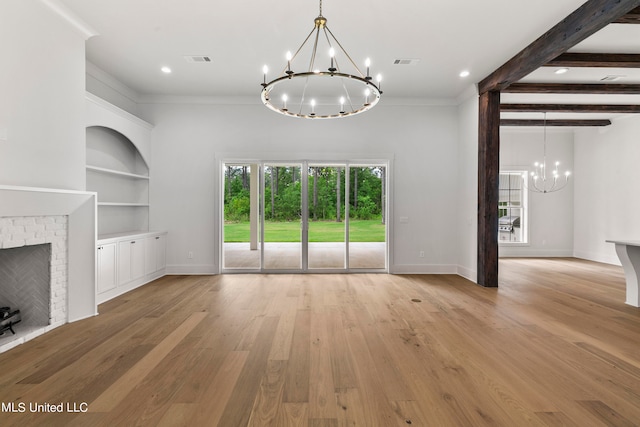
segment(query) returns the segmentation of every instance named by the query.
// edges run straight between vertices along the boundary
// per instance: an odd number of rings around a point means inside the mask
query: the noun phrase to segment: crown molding
[[[58,0],[40,0],[40,2],[64,20],[73,28],[81,34],[84,38],[86,40],[94,36],[99,35],[99,33],[87,23]]]
[[[97,96],[89,92],[85,92],[85,98],[89,101],[119,116],[131,122],[135,123],[144,128],[151,130],[154,128],[154,125],[120,108]]]
[[[86,65],[85,67],[86,73],[126,98],[135,103],[140,103],[141,95],[137,92],[118,80],[114,77],[90,61],[86,61]]]

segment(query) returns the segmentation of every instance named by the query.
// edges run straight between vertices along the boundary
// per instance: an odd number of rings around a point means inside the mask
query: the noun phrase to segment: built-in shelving
[[[135,142],[118,130],[111,127],[112,123],[107,119],[108,126],[93,125],[86,128],[86,190],[97,192],[98,218],[98,236],[116,233],[136,233],[149,231],[149,188],[150,180],[149,167]],[[128,127],[135,127],[141,135],[148,135],[148,129],[141,127],[137,120],[126,121]],[[105,113],[107,117],[112,113],[108,108]],[[129,134],[138,135],[134,131]]]
[[[97,301],[101,303],[164,275],[166,263],[166,231],[149,232],[149,188],[151,181],[148,160],[150,156],[150,138],[152,125],[91,94],[87,94],[86,163],[86,189],[97,193],[98,221],[98,233],[96,256],[97,283],[96,287]]]
[[[133,203],[113,202],[97,202],[98,206],[102,206],[123,207],[147,207],[150,205],[147,203]]]
[[[143,175],[137,174],[111,169],[94,166],[87,165],[85,170],[102,173],[110,175],[122,176],[131,178],[136,179],[149,180],[149,175]]]

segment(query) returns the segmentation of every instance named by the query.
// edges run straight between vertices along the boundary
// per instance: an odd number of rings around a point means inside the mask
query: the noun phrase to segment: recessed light
[[[170,74],[172,71],[169,67],[165,66],[164,65],[161,69],[162,72],[166,74]]]
[[[560,68],[555,71],[555,74],[563,74],[569,71],[569,68]]]
[[[468,77],[470,74],[471,73],[467,70],[464,70],[460,72],[459,75],[462,78]]]

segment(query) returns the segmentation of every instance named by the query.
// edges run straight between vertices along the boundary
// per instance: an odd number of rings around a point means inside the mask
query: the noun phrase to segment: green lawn
[[[380,219],[374,220],[350,220],[350,242],[385,242],[385,225],[381,223]],[[344,242],[344,222],[326,221],[309,221],[309,242]],[[265,221],[265,242],[300,242],[300,222],[277,222]],[[249,222],[241,222],[237,223],[224,223],[224,242],[249,242]]]

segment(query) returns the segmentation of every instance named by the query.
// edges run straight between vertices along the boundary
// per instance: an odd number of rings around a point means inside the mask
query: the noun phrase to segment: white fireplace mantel
[[[96,293],[95,248],[97,236],[96,193],[54,189],[8,186],[0,186],[0,217],[35,216],[63,215],[68,216],[68,251],[67,320],[71,322],[97,315]]]

